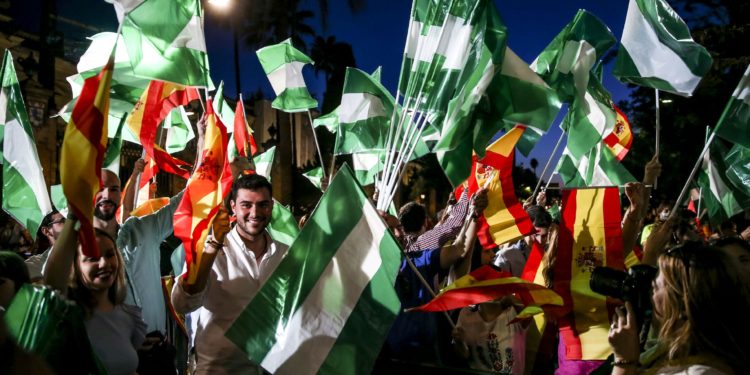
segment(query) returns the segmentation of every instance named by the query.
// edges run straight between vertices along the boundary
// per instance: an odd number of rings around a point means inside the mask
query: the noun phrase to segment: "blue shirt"
[[[170,199],[169,204],[152,214],[141,217],[132,216],[126,220],[118,232],[117,245],[123,255],[126,267],[128,292],[124,303],[137,306],[142,309],[142,316],[148,327],[148,332],[156,330],[166,333],[166,309],[161,285],[160,254],[160,243],[173,232],[173,217],[184,193],[179,193]]]
[[[394,356],[398,358],[415,361],[433,361],[437,359],[436,334],[436,313],[426,312],[403,312],[404,309],[420,306],[431,300],[433,296],[422,283],[404,259],[403,259],[396,281],[395,288],[403,309],[397,317],[392,326],[387,339],[387,345]],[[441,249],[435,249],[407,253],[425,280],[430,282],[441,272],[440,261],[440,255]]]

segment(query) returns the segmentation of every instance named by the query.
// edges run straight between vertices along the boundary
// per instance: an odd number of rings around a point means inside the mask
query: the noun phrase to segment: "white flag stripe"
[[[407,48],[406,46],[407,57],[428,63],[432,61],[435,54],[441,55],[447,57],[442,68],[453,70],[463,68],[468,57],[468,51],[472,27],[463,19],[451,15],[446,18],[443,26],[429,26],[425,36],[421,32],[424,28],[424,24],[413,20],[410,28],[411,33],[407,39]]]
[[[637,69],[641,77],[658,77],[668,82],[678,93],[692,93],[702,78],[694,75],[679,55],[659,41],[657,34],[642,14],[635,0],[630,0],[621,42],[622,46],[626,49]]]
[[[4,150],[4,158],[10,162],[10,166],[14,168],[26,182],[33,191],[42,215],[42,217],[51,212],[52,208],[41,169],[41,165],[36,150],[36,146],[17,119],[14,119],[5,125]]]
[[[351,123],[376,117],[385,117],[390,115],[386,111],[382,102],[378,97],[368,93],[346,93],[342,95],[341,104],[338,109],[339,118],[339,122],[343,124]]]
[[[369,204],[365,203],[362,209],[363,214],[359,221],[343,242],[302,305],[297,310],[284,328],[280,327],[276,334],[279,339],[261,362],[262,367],[272,373],[276,373],[284,365],[279,373],[316,374],[327,357],[360,297],[362,293],[381,266],[380,244],[386,229],[377,213]],[[305,346],[304,355],[296,355],[303,345]]]
[[[557,65],[557,70],[565,74],[572,73],[575,86],[578,93],[586,92],[588,87],[589,77],[589,72],[596,62],[597,58],[597,53],[595,48],[585,40],[579,41],[567,41]]]
[[[749,65],[739,83],[732,96],[742,101],[747,105],[750,105],[750,65]]]
[[[2,89],[0,89],[0,124],[5,124],[6,122],[7,115],[8,101],[8,97],[6,93],[6,90]]]
[[[287,89],[294,88],[306,88],[304,78],[302,74],[302,70],[305,64],[304,62],[296,61],[284,64],[274,71],[268,74],[268,78],[277,96],[280,95]]]
[[[354,171],[355,170],[370,170],[376,168],[379,161],[379,155],[370,153],[352,153]]]
[[[519,79],[520,80],[540,85],[544,87],[548,87],[541,77],[537,74],[516,54],[510,48],[506,47],[505,54],[502,66],[501,74]]]
[[[596,130],[598,134],[603,136],[607,130],[611,130],[608,125],[614,126],[614,124],[607,124],[607,117],[604,111],[605,109],[601,108],[600,105],[604,105],[597,101],[590,95],[588,91],[585,91],[584,97],[585,101],[585,104],[588,108],[587,120],[593,125]]]
[[[186,25],[184,29],[180,32],[172,43],[170,47],[179,48],[189,48],[203,52],[207,52],[203,30],[203,19],[195,14]]]

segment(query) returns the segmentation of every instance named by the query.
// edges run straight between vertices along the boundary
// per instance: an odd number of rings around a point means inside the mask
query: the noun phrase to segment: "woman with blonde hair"
[[[653,298],[654,323],[664,354],[660,360],[654,363],[646,373],[668,374],[740,374],[750,368],[750,321],[746,320],[750,313],[750,283],[731,257],[717,248],[697,242],[689,242],[665,252],[658,260],[659,273],[654,283]],[[627,313],[620,307],[610,330],[609,341],[613,348],[615,357],[613,374],[626,374],[639,373],[638,327],[630,304],[626,303]]]
[[[141,317],[140,309],[123,303],[126,295],[125,270],[122,256],[116,247],[114,239],[104,231],[96,229],[96,240],[99,250],[99,257],[86,256],[78,242],[77,221],[69,218],[65,223],[63,230],[50,255],[45,271],[45,283],[53,288],[64,292],[84,310],[86,333],[97,356],[106,369],[108,374],[135,374],[138,366],[138,357],[137,350],[144,343],[146,326]],[[71,278],[71,268],[74,272]]]

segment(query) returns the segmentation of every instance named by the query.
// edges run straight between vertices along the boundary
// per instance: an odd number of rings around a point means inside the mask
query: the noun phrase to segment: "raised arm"
[[[481,189],[476,193],[472,202],[471,202],[473,214],[464,218],[468,221],[467,225],[462,226],[460,231],[453,243],[442,248],[440,259],[441,267],[446,269],[461,259],[461,261],[456,267],[455,272],[457,277],[461,277],[468,272],[472,258],[466,254],[471,254],[476,238],[478,230],[478,226],[476,219],[484,210],[488,205],[487,189]]]
[[[124,196],[121,208],[122,216],[122,222],[124,223],[130,216],[131,212],[135,209],[134,202],[138,189],[138,176],[141,175],[145,167],[145,162],[143,158],[136,160],[133,170],[126,184],[125,189]]]
[[[643,184],[636,182],[632,182],[625,185],[625,193],[630,202],[630,206],[624,215],[622,227],[623,249],[624,253],[627,254],[632,251],[638,240],[640,230],[643,224],[643,215],[646,211],[641,207],[646,204],[643,200],[644,195],[643,192],[644,188]]]
[[[44,283],[57,290],[66,294],[72,266],[78,246],[78,231],[76,227],[80,225],[76,219],[70,214],[64,225],[62,230],[51,251],[44,270]]]

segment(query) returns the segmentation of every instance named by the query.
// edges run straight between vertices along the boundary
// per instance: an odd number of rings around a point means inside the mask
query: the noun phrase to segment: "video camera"
[[[607,296],[619,299],[623,301],[628,301],[632,304],[636,317],[636,321],[639,326],[640,338],[641,346],[645,343],[646,338],[651,321],[653,311],[652,300],[652,283],[656,276],[658,271],[656,268],[646,265],[635,265],[626,272],[607,267],[596,267],[592,273],[590,280],[590,287],[592,291]]]

